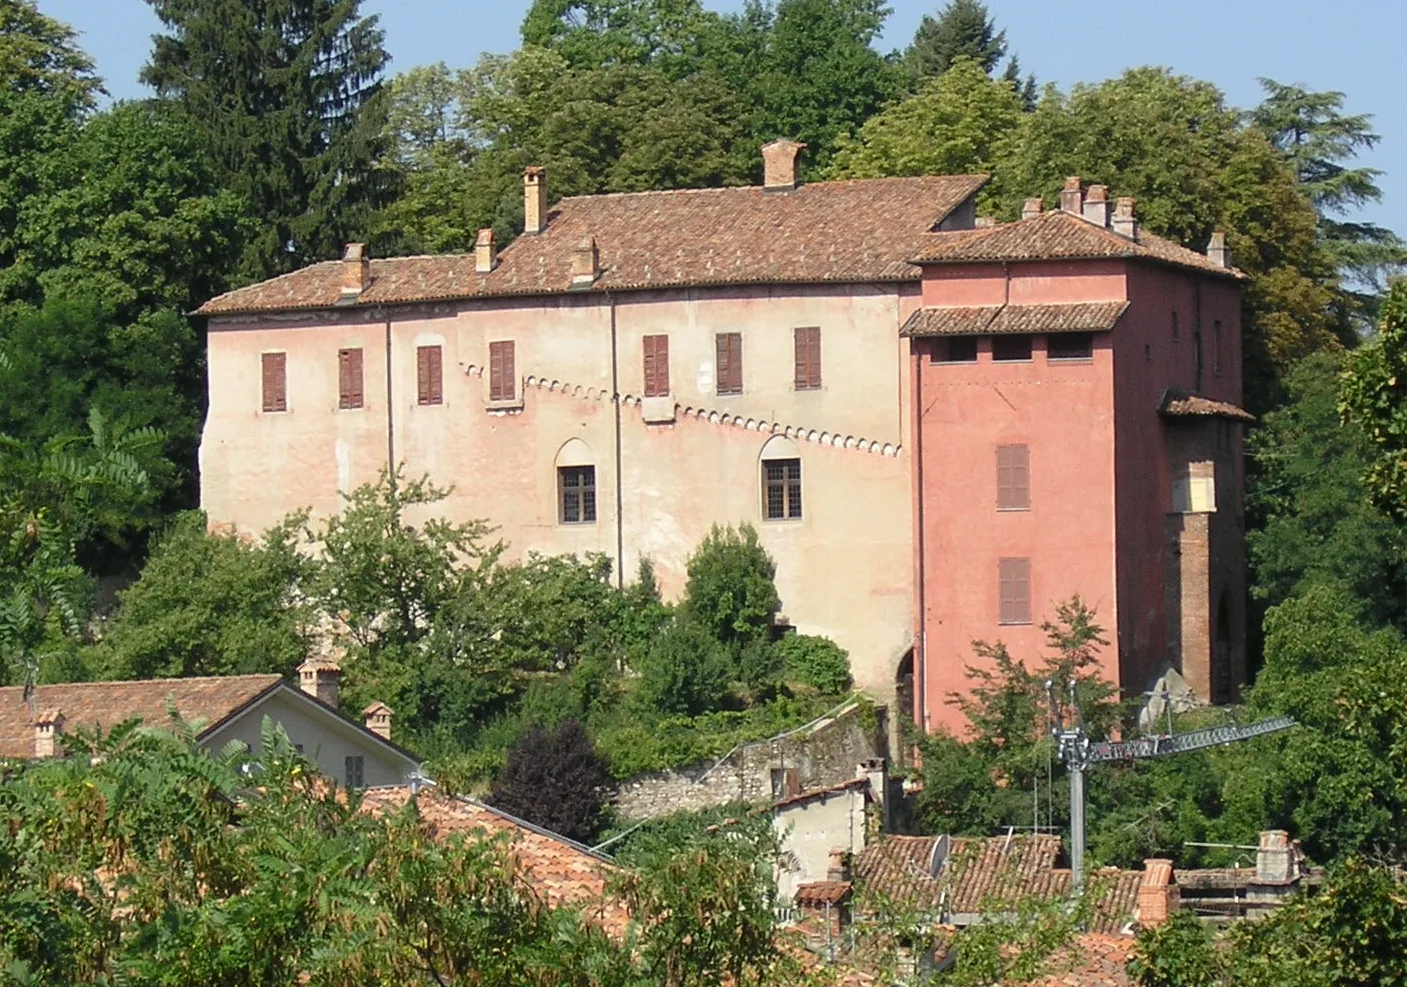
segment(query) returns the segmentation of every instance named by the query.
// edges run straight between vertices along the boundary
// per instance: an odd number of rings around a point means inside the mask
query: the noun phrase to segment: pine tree
[[[913,41],[905,53],[905,60],[916,77],[923,78],[942,74],[960,57],[972,58],[990,75],[1008,50],[1005,30],[999,32],[984,3],[979,0],[951,0],[937,17],[924,15]]]
[[[202,128],[207,149],[230,188],[246,200],[253,220],[237,276],[245,280],[265,278],[336,254],[344,241],[365,235],[373,211],[391,198],[386,179],[377,167],[387,141],[380,78],[389,59],[376,16],[359,16],[360,0],[146,0],[171,33],[159,36],[142,76],[162,97],[179,101]]]

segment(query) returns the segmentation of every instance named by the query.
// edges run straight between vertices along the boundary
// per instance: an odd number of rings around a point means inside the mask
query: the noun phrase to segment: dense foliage
[[[551,731],[536,726],[520,736],[508,752],[505,765],[489,796],[490,803],[512,814],[574,840],[585,842],[592,840],[600,830],[610,781],[608,765],[596,750],[590,737],[579,721],[567,720]]]

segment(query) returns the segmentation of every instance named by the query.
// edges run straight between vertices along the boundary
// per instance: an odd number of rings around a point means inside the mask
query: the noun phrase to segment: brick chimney
[[[797,185],[796,163],[799,153],[806,148],[806,144],[786,139],[778,139],[762,147],[764,163],[764,188],[769,191],[786,191],[794,189]]]
[[[847,882],[851,880],[850,861],[849,851],[843,848],[831,848],[828,853],[828,860],[826,881],[835,882]]]
[[[1259,833],[1256,861],[1256,884],[1287,884],[1297,881],[1300,876],[1298,855],[1285,830],[1270,830]]]
[[[1174,882],[1172,861],[1167,859],[1145,859],[1143,878],[1137,893],[1138,922],[1147,929],[1162,924],[1180,907],[1180,890]]]
[[[538,234],[545,228],[547,209],[547,183],[546,169],[539,166],[530,166],[524,169],[524,233],[529,234]]]
[[[341,668],[338,663],[324,658],[307,659],[298,668],[301,689],[304,693],[317,699],[326,704],[335,708],[339,706],[339,691]]]
[[[1121,197],[1117,199],[1110,227],[1115,232],[1130,239],[1137,239],[1137,223],[1135,213],[1135,199],[1131,197]]]
[[[1088,189],[1083,202],[1083,217],[1089,222],[1100,227],[1108,227],[1110,215],[1107,185],[1091,185]]]
[[[574,287],[591,285],[600,277],[599,252],[594,237],[588,236],[582,240],[574,251],[572,265],[572,283]]]
[[[1081,180],[1078,176],[1071,176],[1066,178],[1060,196],[1060,210],[1076,215],[1081,215],[1083,198]]]
[[[378,701],[366,707],[364,711],[365,726],[374,733],[389,741],[391,736],[392,709],[383,702]]]
[[[1032,218],[1040,215],[1043,210],[1043,200],[1039,197],[1033,197],[1025,200],[1022,210],[1021,217],[1023,220]]]
[[[34,757],[38,759],[53,758],[62,752],[58,742],[65,720],[63,713],[56,709],[39,713],[33,721],[34,732]]]
[[[370,258],[364,243],[347,243],[345,249],[342,264],[343,268],[341,294],[343,300],[356,300],[368,285],[370,280]]]
[[[1215,231],[1212,235],[1207,248],[1207,255],[1213,264],[1222,267],[1227,267],[1231,266],[1230,254],[1227,246],[1225,232]]]
[[[479,229],[475,245],[475,258],[476,272],[482,274],[491,273],[497,265],[496,247],[493,230],[489,228]]]

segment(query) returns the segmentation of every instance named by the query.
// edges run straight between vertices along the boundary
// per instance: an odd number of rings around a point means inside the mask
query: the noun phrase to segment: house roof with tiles
[[[963,175],[886,178],[823,182],[779,189],[756,186],[565,197],[548,211],[542,232],[520,236],[502,250],[492,271],[480,274],[474,253],[370,260],[366,285],[350,302],[343,297],[344,260],[325,262],[218,296],[198,310],[209,315],[403,304],[484,298],[703,286],[896,282],[917,281],[920,271],[907,260],[922,249],[927,236],[986,183],[986,176]],[[595,240],[600,274],[584,284],[573,278],[573,267],[583,243]]]
[[[1008,304],[996,306],[927,307],[916,310],[901,328],[900,336],[919,337],[1111,331],[1130,304],[1126,300],[1094,303]]]
[[[168,705],[173,706],[185,722],[201,724],[200,737],[211,732],[222,723],[281,686],[285,682],[278,674],[36,685],[29,696],[22,687],[0,687],[0,757],[23,759],[35,756],[35,727],[42,718],[62,714],[64,733],[79,728],[112,727],[131,718],[139,718],[147,725],[160,725],[169,722]]]
[[[1249,423],[1256,421],[1255,416],[1234,404],[1205,397],[1192,392],[1169,389],[1164,395],[1158,410],[1161,415],[1172,418],[1201,418],[1214,417]]]
[[[402,809],[414,796],[420,816],[435,839],[461,834],[506,837],[508,849],[530,887],[551,907],[575,907],[611,935],[623,935],[630,920],[623,904],[608,897],[605,883],[616,870],[610,858],[567,838],[468,797],[448,795],[430,786],[413,795],[409,786],[371,788],[362,792],[363,811],[380,813]]]
[[[1050,260],[1126,259],[1152,262],[1235,280],[1245,278],[1237,269],[1217,263],[1209,257],[1131,224],[1128,235],[1086,219],[1076,212],[1062,209],[1035,213],[1015,222],[926,234],[912,260],[917,264],[1014,262]]]
[[[953,917],[978,914],[994,905],[1028,897],[1046,900],[1067,897],[1071,888],[1071,871],[1056,866],[1061,850],[1060,838],[1048,835],[975,838],[936,836],[890,836],[884,836],[865,847],[854,863],[857,885],[862,894],[877,895],[934,915]],[[1109,869],[1092,874],[1089,887],[1100,896],[1096,904],[1094,922],[1097,930],[1118,931],[1135,916],[1142,873]]]

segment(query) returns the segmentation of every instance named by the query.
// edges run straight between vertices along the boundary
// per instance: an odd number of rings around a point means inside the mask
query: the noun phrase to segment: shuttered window
[[[733,332],[716,334],[716,356],[717,378],[716,393],[720,395],[741,393],[743,388],[741,333]]]
[[[267,412],[283,412],[287,410],[286,352],[262,353],[262,411]]]
[[[439,345],[417,346],[417,392],[419,405],[439,405],[443,403],[442,374],[442,349]]]
[[[344,760],[344,773],[345,787],[349,789],[362,788],[364,784],[364,756],[346,756]]]
[[[794,376],[794,385],[797,390],[821,388],[821,332],[819,327],[801,327],[794,330],[795,371]]]
[[[646,335],[643,341],[644,397],[662,397],[670,394],[669,359],[669,337],[665,335]]]
[[[363,407],[364,401],[363,372],[363,351],[359,348],[339,349],[338,357],[339,379],[339,409],[358,409]]]
[[[1005,445],[997,447],[997,510],[1030,510],[1029,478],[1029,450],[1027,445]]]
[[[802,517],[801,463],[799,459],[775,459],[762,461],[764,513],[767,520],[794,519]]]
[[[559,521],[564,524],[577,524],[594,523],[596,519],[596,500],[594,466],[562,467],[558,468],[559,492]]]
[[[1213,368],[1213,374],[1219,376],[1223,374],[1223,358],[1224,350],[1223,327],[1221,320],[1213,320],[1213,352],[1212,356]]]
[[[489,353],[490,401],[513,401],[516,396],[515,346],[513,341],[497,341],[490,343]]]
[[[1026,558],[1001,558],[999,562],[1000,602],[999,623],[1017,625],[1031,623],[1030,606],[1030,561]]]

